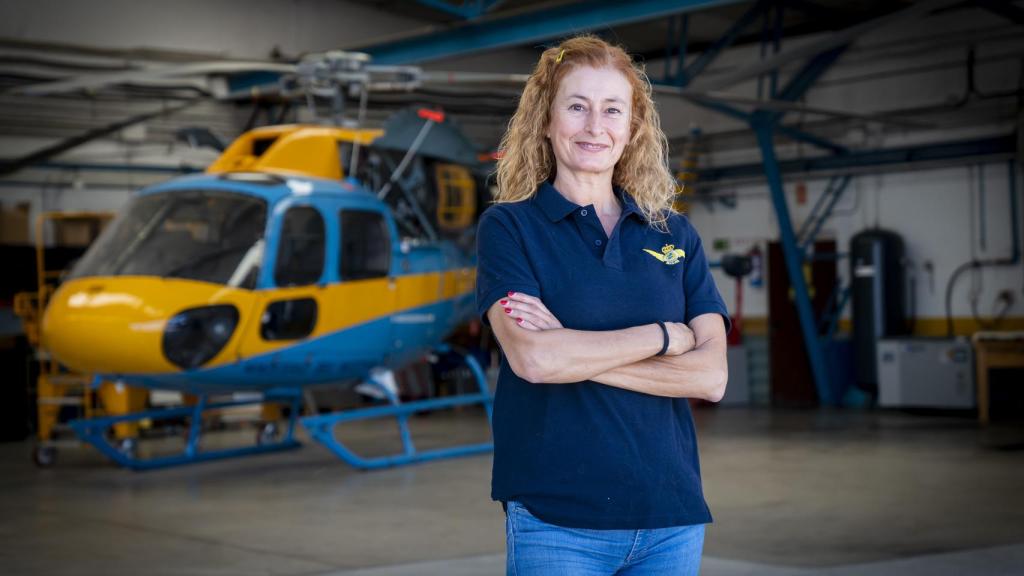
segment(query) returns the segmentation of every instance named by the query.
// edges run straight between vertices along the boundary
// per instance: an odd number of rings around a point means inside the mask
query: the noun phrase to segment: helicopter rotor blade
[[[219,75],[246,72],[276,72],[284,74],[295,73],[296,67],[290,64],[264,62],[216,61],[178,65],[151,67],[134,70],[82,75],[60,80],[15,87],[9,93],[31,96],[43,96],[70,92],[80,90],[96,90],[117,84],[134,83],[141,83],[179,77]]]
[[[494,84],[525,85],[530,74],[495,73],[440,71],[421,71],[421,78],[423,83],[443,85],[448,84]]]

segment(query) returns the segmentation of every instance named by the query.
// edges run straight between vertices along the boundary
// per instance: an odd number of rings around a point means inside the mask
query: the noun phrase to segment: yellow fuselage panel
[[[43,344],[64,364],[84,372],[161,373],[179,370],[165,358],[162,351],[162,336],[168,320],[183,309],[216,304],[231,304],[238,308],[242,323],[257,299],[254,292],[212,284],[185,280],[150,277],[96,277],[72,280],[61,286],[51,299],[43,320]],[[211,364],[217,364],[229,360],[238,335],[238,331]]]
[[[339,141],[367,145],[384,133],[380,130],[352,129],[319,126],[283,125],[257,129],[241,134],[207,169],[208,173],[218,173],[244,171],[256,171],[308,176],[337,180],[344,177],[338,145]],[[269,140],[274,141],[258,154],[256,143]]]
[[[265,309],[271,302],[311,297],[317,304],[317,320],[314,330],[304,340],[329,334],[392,314],[464,295],[472,291],[475,284],[475,268],[465,268],[446,271],[330,284],[325,286],[309,286],[253,291],[188,280],[150,277],[102,277],[77,279],[65,283],[52,298],[43,321],[44,345],[63,363],[77,370],[93,373],[157,374],[180,371],[163,355],[162,338],[168,319],[187,309],[222,304],[233,304],[239,311],[239,323],[224,349],[202,367],[210,368],[291,346],[296,340],[265,340],[261,334],[260,320]]]

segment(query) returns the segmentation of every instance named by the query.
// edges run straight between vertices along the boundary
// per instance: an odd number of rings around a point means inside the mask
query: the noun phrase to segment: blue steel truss
[[[797,235],[797,239],[801,252],[807,255],[823,225],[831,215],[835,206],[841,198],[852,178],[849,174],[841,176],[833,176],[828,183],[824,191],[818,199]]]
[[[570,3],[488,20],[484,22],[470,22],[454,28],[411,38],[356,48],[371,55],[375,64],[410,64],[505,47],[528,44],[610,27],[735,3],[743,0],[636,0],[629,2],[614,0],[592,0],[587,2]]]
[[[451,3],[444,0],[416,0],[421,4],[455,15],[468,20],[479,18],[503,2],[503,0],[463,0],[458,3]]]
[[[810,175],[849,171],[872,167],[927,165],[938,162],[946,162],[954,160],[967,160],[975,162],[1003,161],[1014,156],[1017,146],[1016,135],[1010,135],[920,145],[851,152],[844,154],[828,155],[780,161],[778,166],[783,174],[806,174]],[[708,168],[699,171],[699,182],[710,182],[734,178],[745,178],[763,175],[763,166],[760,162]],[[787,134],[781,127],[775,127],[780,134]]]
[[[666,50],[664,62],[665,71],[664,75],[666,83],[683,86],[686,82],[686,69],[685,65],[689,24],[689,14],[669,17],[666,44]],[[673,57],[676,59],[676,72],[672,72]]]
[[[755,113],[751,123],[761,149],[765,174],[767,178],[772,201],[777,217],[787,273],[794,292],[795,303],[804,339],[804,343],[820,401],[827,405],[836,404],[838,399],[834,396],[815,317],[805,279],[802,271],[803,255],[798,246],[785,195],[782,178],[774,148],[774,124],[771,119],[762,113]]]
[[[787,273],[794,290],[795,303],[818,396],[823,404],[839,404],[841,392],[833,388],[825,359],[825,350],[802,268],[806,260],[806,250],[829,215],[849,181],[849,177],[841,178],[841,185],[829,188],[828,198],[821,207],[815,206],[815,218],[802,241],[795,232],[786,201],[779,162],[775,153],[774,140],[776,132],[826,150],[839,157],[849,153],[845,147],[795,127],[780,125],[786,111],[756,109],[748,113],[723,102],[695,95],[694,103],[746,123],[754,130],[762,155],[762,164],[778,221]],[[687,68],[682,67],[685,50],[685,21],[681,22],[682,31],[680,40],[674,37],[674,23],[670,27],[666,58],[670,61],[674,44],[679,43],[679,65],[675,74],[670,76],[671,64],[666,61],[664,84],[685,87],[710,64],[719,53],[730,45],[740,33],[760,16],[764,15],[766,26],[770,25],[770,16],[774,17],[775,31],[772,41],[776,50],[781,40],[781,22],[784,8],[781,3],[763,0],[756,3],[726,31],[718,41]],[[772,98],[788,102],[797,102],[843,53],[850,44],[844,44],[815,55],[791,78],[781,90],[777,89],[777,70],[772,71],[770,93]],[[826,322],[827,330],[834,331],[835,317]]]
[[[696,58],[673,83],[684,86],[706,69],[722,52],[733,44],[741,32],[751,25],[764,11],[768,4],[768,0],[759,0],[725,32],[722,36]]]
[[[807,251],[850,181],[849,175],[834,178],[814,209],[800,236],[795,233],[785,196],[782,175],[785,169],[822,169],[883,164],[1000,153],[1011,147],[1012,136],[962,143],[951,143],[907,149],[852,153],[844,147],[796,128],[780,125],[787,112],[756,109],[748,114],[724,103],[698,98],[696,104],[748,123],[754,132],[762,155],[762,164],[748,169],[752,174],[763,170],[778,221],[787,274],[794,291],[794,298],[811,370],[820,401],[825,405],[842,403],[843,391],[834,386],[825,360],[828,345],[834,334],[839,316],[849,297],[849,287],[838,289],[831,298],[822,323],[816,319],[802,267],[809,258]],[[776,91],[775,82],[779,65],[764,66],[773,73],[771,98],[791,102],[799,101],[806,93],[844,53],[855,35],[840,35],[847,41],[822,44],[822,52],[812,56],[781,90]],[[775,153],[774,138],[777,133],[831,151],[832,155],[821,158],[780,163]],[[1019,11],[1005,10],[994,1],[980,0],[981,4],[1016,22],[1021,20]],[[940,4],[934,3],[913,12],[925,15]],[[781,22],[782,4],[778,3],[776,24]],[[691,76],[677,80],[688,83],[694,80]],[[777,33],[774,41],[777,45],[780,37]],[[700,180],[705,180],[703,171]]]
[[[796,127],[776,124],[775,128],[777,132],[794,140],[807,143],[837,155],[847,153],[848,149],[823,137],[807,132]],[[732,106],[709,98],[710,99],[694,99],[693,102],[697,105],[747,123],[750,121],[750,114]],[[760,165],[756,165],[756,173],[761,174]]]
[[[762,154],[764,169],[777,218],[787,274],[794,289],[794,299],[804,339],[804,343],[819,399],[824,405],[837,405],[841,400],[841,392],[833,387],[825,358],[825,347],[818,328],[818,324],[802,269],[805,262],[805,253],[798,242],[786,200],[781,173],[774,146],[774,137],[778,124],[786,113],[779,111],[756,110],[749,116],[749,124],[754,131]],[[811,58],[789,81],[778,93],[778,99],[791,102],[799,100],[810,88],[839,58],[850,44],[846,44],[823,52]]]
[[[777,99],[789,102],[794,102],[800,99],[810,88],[839,58],[850,45],[846,44],[826,51],[813,57],[798,71],[777,96]],[[771,112],[771,121],[778,122],[785,115],[784,111]]]

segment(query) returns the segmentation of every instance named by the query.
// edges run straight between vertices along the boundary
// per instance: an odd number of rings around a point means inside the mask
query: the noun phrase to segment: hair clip
[[[565,53],[565,49],[562,49],[557,57],[556,56],[555,63],[558,64],[562,62]]]

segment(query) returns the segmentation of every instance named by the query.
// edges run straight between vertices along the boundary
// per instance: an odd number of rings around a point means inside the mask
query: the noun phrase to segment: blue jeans
[[[555,574],[561,576],[582,576],[697,575],[699,571],[705,526],[699,525],[633,530],[605,530],[570,528],[549,524],[534,516],[519,502],[507,501],[507,576],[531,576]]]

